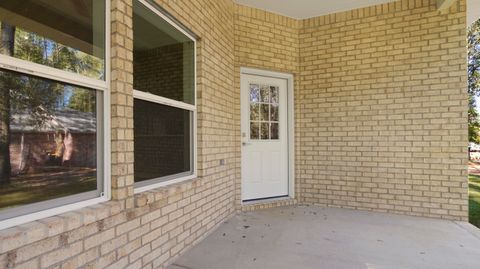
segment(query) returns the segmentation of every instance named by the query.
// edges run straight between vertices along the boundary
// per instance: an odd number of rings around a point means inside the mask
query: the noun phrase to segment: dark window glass
[[[0,219],[23,212],[16,208],[21,205],[31,204],[68,196],[77,195],[78,201],[85,199],[87,194],[97,198],[101,189],[101,183],[97,183],[97,103],[101,97],[96,91],[40,78],[0,70]],[[40,204],[40,208],[30,205],[28,210],[35,211],[45,206]],[[15,207],[15,214],[5,212]],[[75,202],[76,197],[72,197],[71,201]],[[76,194],[83,194],[82,199]]]
[[[153,179],[168,180],[168,176],[183,174],[190,175],[192,167],[191,160],[191,148],[192,144],[191,133],[191,122],[192,112],[181,109],[141,100],[135,99],[134,104],[134,157],[135,161],[134,172],[136,182]]]
[[[137,1],[135,1],[134,6],[133,26],[134,32],[134,89],[190,104],[194,104],[194,42],[167,22]]]
[[[6,0],[8,1],[0,1],[0,28],[1,34],[0,53],[6,55],[98,79],[104,79],[105,39],[105,2],[98,0],[68,0],[56,1],[40,0],[18,1]]]

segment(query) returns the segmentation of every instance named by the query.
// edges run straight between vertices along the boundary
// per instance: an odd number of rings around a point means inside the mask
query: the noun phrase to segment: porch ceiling
[[[234,0],[239,4],[248,6],[268,11],[279,14],[298,19],[304,19],[328,14],[360,8],[390,2],[394,2],[395,0],[335,0],[336,1],[318,0]]]
[[[467,0],[467,26],[469,26],[475,22],[476,20],[480,19],[480,1],[476,0]]]

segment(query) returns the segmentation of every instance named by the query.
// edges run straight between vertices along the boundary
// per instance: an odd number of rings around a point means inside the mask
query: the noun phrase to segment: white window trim
[[[32,62],[24,60],[1,54],[0,55],[0,68],[1,68],[21,73],[35,76],[47,79],[63,82],[70,84],[91,88],[97,90],[106,91],[108,88],[107,82],[84,76],[67,71],[62,70]],[[107,66],[105,63],[105,67]]]
[[[180,26],[168,16],[163,13],[157,8],[145,0],[136,0],[139,2],[170,24],[170,25],[174,27],[185,35],[190,39],[195,42],[196,42],[196,37],[195,37],[190,33],[184,29]]]
[[[195,111],[197,106],[174,100],[160,96],[153,94],[136,90],[134,90],[133,93],[134,98],[150,102],[152,102],[164,105],[182,109],[191,111]]]
[[[85,87],[100,91],[103,93],[103,170],[103,191],[100,197],[60,206],[0,221],[0,230],[60,214],[97,204],[111,200],[111,133],[110,104],[111,66],[110,62],[111,50],[111,24],[110,17],[111,8],[109,0],[105,0],[105,79],[104,81],[86,77],[81,75],[39,64],[4,55],[0,55],[0,67],[5,69],[56,81]]]
[[[192,151],[193,149],[192,158],[192,174],[159,182],[154,183],[139,187],[134,187],[134,194],[136,194],[155,189],[197,178],[197,114],[196,101],[194,106],[192,105],[181,102],[163,97],[140,91],[134,90],[133,93],[133,97],[137,99],[150,102],[186,110],[192,112],[193,117],[192,121],[193,143]],[[161,178],[153,178],[142,182],[156,181]],[[196,78],[194,78],[194,89],[195,93],[194,96],[196,96]],[[193,67],[196,69],[196,62]],[[196,51],[194,49],[194,55],[196,55]]]
[[[198,177],[197,170],[197,95],[197,78],[196,80],[197,72],[197,39],[171,19],[155,7],[145,0],[136,0],[140,3],[153,12],[187,37],[194,42],[194,57],[193,61],[194,65],[194,76],[193,80],[194,88],[194,105],[152,94],[135,90],[133,92],[133,97],[145,101],[156,103],[181,109],[191,111],[193,115],[192,132],[193,137],[192,158],[192,174],[160,182],[156,182],[151,184],[139,187],[134,187],[134,194],[136,194],[151,190],[194,179]],[[146,182],[158,180],[160,178],[154,178],[142,182]]]

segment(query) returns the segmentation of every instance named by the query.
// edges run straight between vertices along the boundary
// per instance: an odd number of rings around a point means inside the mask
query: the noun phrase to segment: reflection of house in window
[[[42,171],[45,167],[60,166],[87,167],[92,168],[96,168],[96,118],[94,113],[88,112],[83,112],[70,109],[56,110],[39,128],[28,113],[17,112],[12,114],[11,131],[11,142],[10,146],[12,173],[14,175],[27,172]]]

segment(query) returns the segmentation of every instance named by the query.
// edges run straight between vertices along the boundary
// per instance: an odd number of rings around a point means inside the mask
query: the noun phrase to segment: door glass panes
[[[279,124],[277,123],[270,123],[270,135],[271,139],[279,139]]]
[[[1,33],[0,54],[9,56],[97,79],[105,79],[105,1],[84,0],[80,1],[74,0],[51,1],[39,0],[32,0],[28,1],[0,1],[0,29]]]
[[[269,139],[269,123],[267,122],[261,122],[260,125],[261,126],[260,133],[260,138],[261,140],[265,140]]]
[[[263,87],[262,85],[260,92],[261,98],[261,102],[268,103],[270,102],[270,89],[269,87],[264,85]]]
[[[263,121],[269,121],[269,109],[270,105],[268,104],[260,104],[260,120]]]
[[[252,85],[254,84],[250,85],[250,102],[255,103],[261,102],[260,101],[260,90],[258,85]]]
[[[250,139],[255,140],[279,140],[279,89],[275,86],[252,84],[250,86]]]
[[[260,120],[260,116],[259,112],[260,104],[258,103],[250,103],[250,120],[254,121],[258,121]]]
[[[271,92],[270,99],[272,104],[278,104],[279,102],[279,96],[278,87],[271,86],[270,88]]]
[[[251,139],[259,139],[259,129],[260,127],[259,122],[253,122],[252,120],[250,130],[250,135]]]
[[[274,104],[270,105],[270,121],[275,121],[275,122],[279,121],[279,113],[278,115],[279,109],[278,104]]]

